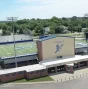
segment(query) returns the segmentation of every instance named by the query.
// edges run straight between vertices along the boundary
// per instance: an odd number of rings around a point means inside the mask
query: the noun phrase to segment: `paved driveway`
[[[38,83],[34,84],[8,84],[0,85],[0,89],[88,89],[88,77],[85,77],[77,79],[64,82],[58,83],[60,82],[50,83],[46,83],[36,84]]]

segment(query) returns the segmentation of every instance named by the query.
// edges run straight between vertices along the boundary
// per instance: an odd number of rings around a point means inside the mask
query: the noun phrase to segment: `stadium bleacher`
[[[16,41],[29,40],[33,39],[31,37],[31,36],[26,35],[22,34],[23,35],[15,35],[15,41]],[[13,35],[8,35],[10,36],[0,36],[0,43],[3,42],[12,42],[13,40]]]

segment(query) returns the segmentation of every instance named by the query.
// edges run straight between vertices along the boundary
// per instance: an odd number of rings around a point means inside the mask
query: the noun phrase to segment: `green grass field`
[[[16,43],[16,55],[18,56],[19,55],[23,55],[35,53],[37,52],[36,43],[34,42],[27,42],[23,43]],[[12,44],[7,44],[5,45],[0,45],[0,57],[9,57],[14,56],[14,45]]]

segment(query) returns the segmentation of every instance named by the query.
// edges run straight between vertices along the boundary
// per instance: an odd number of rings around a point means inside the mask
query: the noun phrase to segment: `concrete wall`
[[[37,55],[29,55],[31,56],[20,57],[16,58],[17,62],[28,61],[29,60],[33,60],[37,58]],[[13,58],[9,58],[7,59],[3,59],[5,64],[12,63],[16,62],[15,61],[15,59]]]
[[[57,38],[48,39],[50,40],[41,41],[41,44],[40,41],[38,45],[42,44],[42,46],[39,46],[41,47],[37,49],[40,51],[38,54],[39,60],[45,60],[55,58],[58,56],[74,56],[75,54],[75,39],[74,38],[66,37],[55,37]],[[56,52],[56,45],[59,45],[59,48],[62,44],[63,45],[60,50]],[[40,53],[41,51],[42,53]],[[42,54],[42,56],[40,55]]]

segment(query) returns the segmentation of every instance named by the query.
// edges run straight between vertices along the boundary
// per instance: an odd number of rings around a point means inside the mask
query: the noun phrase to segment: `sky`
[[[62,17],[70,17],[74,16],[83,17],[85,13],[88,13],[88,0],[0,0],[0,21],[5,20],[6,20],[7,17],[18,17],[18,19],[29,19],[36,18],[40,18],[44,19],[53,17],[54,16],[61,18]]]

